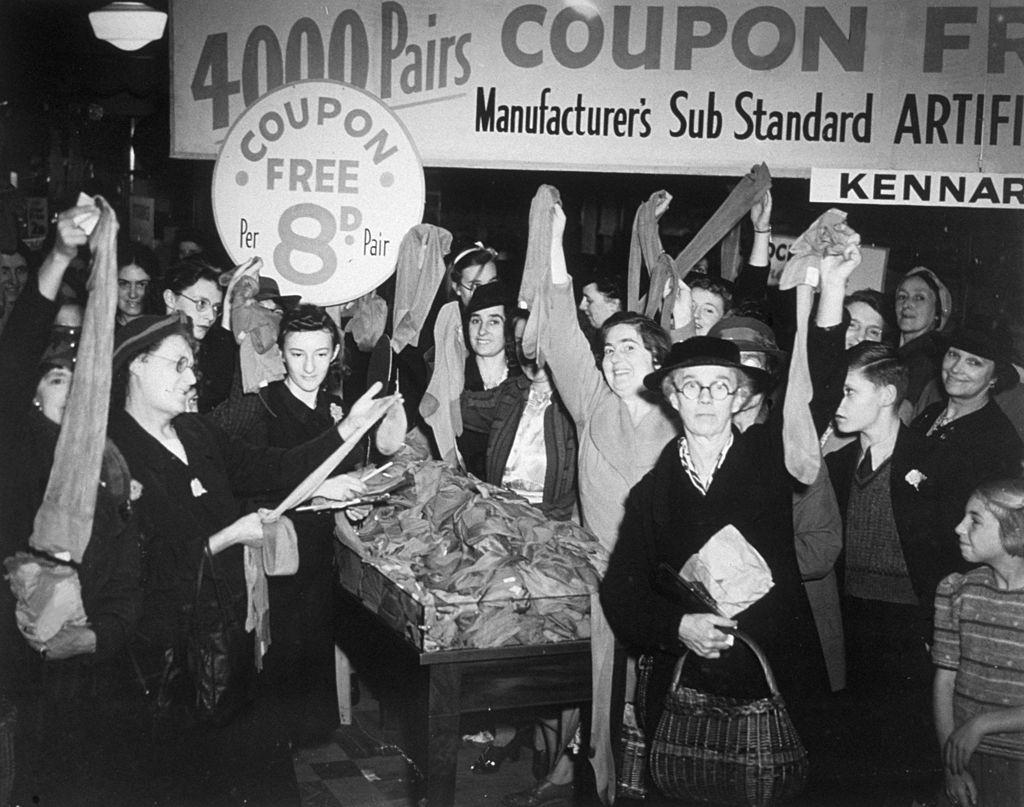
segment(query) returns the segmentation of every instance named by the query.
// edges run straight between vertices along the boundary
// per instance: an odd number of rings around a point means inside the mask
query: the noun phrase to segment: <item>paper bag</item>
[[[680,571],[680,575],[687,580],[700,582],[717,602],[720,611],[724,616],[732,618],[763,597],[773,586],[771,571],[764,559],[733,525],[726,525],[709,539],[700,550],[689,558]]]

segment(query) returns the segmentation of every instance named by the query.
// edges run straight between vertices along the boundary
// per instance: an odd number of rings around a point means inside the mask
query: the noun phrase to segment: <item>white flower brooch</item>
[[[927,480],[927,477],[917,469],[913,469],[906,474],[905,479],[907,483],[914,487],[915,490],[918,490],[921,483]]]

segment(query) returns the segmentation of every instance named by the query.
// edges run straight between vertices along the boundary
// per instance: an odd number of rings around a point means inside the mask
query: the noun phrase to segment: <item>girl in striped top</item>
[[[965,807],[1019,807],[1024,803],[1024,479],[992,481],[977,487],[967,504],[965,516],[956,529],[963,559],[980,565],[966,574],[953,573],[944,579],[937,590],[933,661],[937,667],[934,685],[934,712],[945,772],[945,796],[950,804]]]

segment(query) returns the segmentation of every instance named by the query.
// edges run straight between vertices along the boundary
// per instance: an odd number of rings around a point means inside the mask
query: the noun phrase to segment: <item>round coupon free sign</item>
[[[394,271],[398,248],[407,231],[422,220],[425,185],[419,154],[402,122],[374,96],[359,88],[337,81],[309,80],[286,85],[259,99],[234,122],[221,146],[214,172],[212,194],[215,222],[222,240],[236,265],[256,255],[264,260],[263,275],[277,279],[283,295],[299,295],[307,302],[326,306],[351,301],[378,287]]]

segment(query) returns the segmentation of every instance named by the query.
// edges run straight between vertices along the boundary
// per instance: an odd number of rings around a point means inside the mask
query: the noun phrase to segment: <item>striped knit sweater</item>
[[[965,574],[955,573],[943,579],[937,590],[934,641],[932,652],[933,662],[940,667],[956,671],[953,705],[955,726],[959,726],[983,712],[1024,705],[1024,591],[997,589],[992,571],[987,567],[979,567]],[[980,751],[1024,760],[1024,732],[986,734],[979,746]]]

